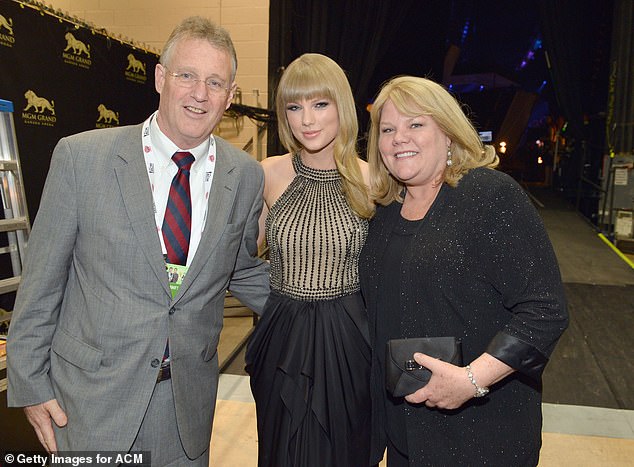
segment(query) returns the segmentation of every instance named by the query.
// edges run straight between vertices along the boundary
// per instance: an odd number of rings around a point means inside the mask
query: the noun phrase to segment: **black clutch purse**
[[[431,372],[417,363],[413,358],[414,352],[420,352],[447,362],[457,365],[462,366],[462,351],[460,341],[454,337],[430,337],[426,338],[417,338],[395,339],[388,340],[386,348],[386,388],[395,397],[401,397],[413,393],[427,384],[431,376]]]

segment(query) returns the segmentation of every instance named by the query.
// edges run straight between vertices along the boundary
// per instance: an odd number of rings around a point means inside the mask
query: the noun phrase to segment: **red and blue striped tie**
[[[191,214],[192,210],[189,178],[191,166],[195,160],[194,156],[188,152],[176,152],[171,159],[178,165],[178,171],[172,180],[162,228],[162,232],[167,252],[167,263],[185,265],[187,261],[191,228]]]
[[[178,165],[178,170],[171,183],[166,211],[162,228],[162,232],[167,252],[167,263],[186,265],[189,247],[191,228],[191,198],[189,178],[191,166],[195,160],[194,156],[188,152],[176,152],[171,159]],[[162,367],[168,365],[169,357],[169,340],[164,352]]]

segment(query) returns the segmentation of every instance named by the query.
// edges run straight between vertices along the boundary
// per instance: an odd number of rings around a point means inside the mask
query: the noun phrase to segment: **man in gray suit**
[[[171,33],[155,71],[156,88],[161,97],[158,110],[141,125],[90,131],[61,139],[55,148],[38,215],[34,223],[8,338],[8,397],[10,406],[22,407],[47,451],[152,451],[152,465],[207,465],[218,378],[217,345],[223,322],[224,299],[227,288],[246,305],[259,313],[268,297],[268,265],[257,257],[258,220],[262,207],[263,174],[258,162],[212,133],[234,96],[237,61],[229,33],[207,20],[195,16],[186,20]],[[185,151],[194,156],[189,173],[191,216],[188,250],[179,266],[186,276],[178,288],[171,290],[166,269],[171,263],[164,223],[177,167],[171,155]]]

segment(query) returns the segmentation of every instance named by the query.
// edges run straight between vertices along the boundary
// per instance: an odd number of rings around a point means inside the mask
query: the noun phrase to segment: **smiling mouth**
[[[194,113],[201,114],[207,113],[203,110],[195,107],[190,106],[186,106],[185,108],[190,111]]]
[[[396,153],[395,158],[399,159],[409,157],[415,156],[418,153],[414,151],[408,151],[404,152]]]

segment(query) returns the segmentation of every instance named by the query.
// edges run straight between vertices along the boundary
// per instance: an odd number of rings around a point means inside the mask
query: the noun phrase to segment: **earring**
[[[447,147],[447,159],[446,163],[447,167],[451,167],[453,164],[452,158],[452,154],[449,144]]]

